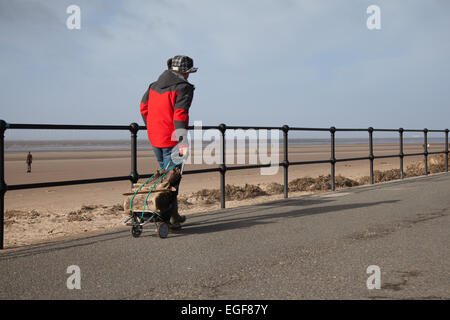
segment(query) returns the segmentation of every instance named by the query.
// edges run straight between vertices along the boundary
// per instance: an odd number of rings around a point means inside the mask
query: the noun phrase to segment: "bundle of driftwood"
[[[180,169],[176,167],[165,175],[164,169],[156,173],[152,179],[146,183],[147,184],[138,191],[133,201],[133,211],[143,210],[146,197],[147,199],[146,210],[156,211],[162,213],[168,213],[172,208],[177,195],[177,189],[181,179],[181,174]],[[132,191],[128,193],[124,193],[123,195],[127,196],[124,201],[124,211],[126,212],[130,210],[130,203],[136,190],[143,185],[138,183],[133,185]],[[154,184],[163,174],[164,176],[155,186],[148,197],[147,196]]]

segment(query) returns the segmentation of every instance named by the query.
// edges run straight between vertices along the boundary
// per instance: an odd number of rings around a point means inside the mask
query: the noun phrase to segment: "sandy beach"
[[[13,247],[42,242],[89,232],[120,228],[127,215],[123,210],[124,194],[132,189],[129,181],[10,191],[5,196],[6,219],[5,238],[5,247]],[[108,151],[90,150],[91,151],[33,152],[32,172],[27,174],[25,161],[26,153],[7,153],[5,165],[5,181],[9,185],[66,180],[130,175],[130,152],[126,150],[118,150]],[[276,175],[261,175],[260,169],[228,171],[226,175],[226,184],[241,186],[247,184],[262,185],[274,182],[283,184],[283,169],[280,167]],[[184,175],[180,189],[180,196],[187,196],[202,189],[219,189],[219,172],[210,173]],[[326,160],[330,158],[330,147],[326,145],[289,146],[289,161]],[[354,179],[369,175],[369,160],[362,161],[340,162],[336,164],[336,174]],[[289,168],[289,181],[302,177],[313,177],[330,174],[330,164],[295,165]],[[139,150],[138,155],[138,173],[143,174],[152,173],[158,168],[152,150]],[[363,144],[336,146],[336,158],[368,156],[368,146]],[[272,195],[237,201],[227,201],[227,207],[230,207],[280,199],[283,195]],[[375,170],[386,170],[399,168],[399,158],[376,159],[374,163]],[[188,214],[219,209],[219,203],[205,205],[198,205],[180,209],[181,213]],[[398,144],[381,144],[374,147],[374,155],[398,154]],[[423,152],[422,144],[408,144],[404,146],[404,153]],[[422,156],[405,157],[404,166],[423,160]],[[428,151],[444,151],[444,144],[431,144]],[[185,170],[204,168],[216,166],[187,164]],[[280,149],[279,162],[284,158]],[[303,193],[295,192],[292,197]]]

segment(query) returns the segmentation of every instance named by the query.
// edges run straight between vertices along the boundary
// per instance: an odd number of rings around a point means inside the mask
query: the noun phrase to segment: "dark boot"
[[[179,215],[178,210],[178,202],[176,197],[175,197],[171,211],[171,215],[170,222],[172,225],[176,226],[186,221],[186,216]]]

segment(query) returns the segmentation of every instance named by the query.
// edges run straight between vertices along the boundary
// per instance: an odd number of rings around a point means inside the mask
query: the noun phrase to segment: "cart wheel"
[[[169,228],[168,224],[163,222],[163,223],[158,224],[157,230],[160,238],[165,238],[167,237],[169,232]]]
[[[143,227],[139,225],[135,226],[133,226],[131,230],[132,236],[136,238],[140,236],[142,233],[142,231]]]

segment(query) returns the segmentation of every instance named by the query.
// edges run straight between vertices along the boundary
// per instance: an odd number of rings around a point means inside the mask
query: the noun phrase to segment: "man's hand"
[[[188,144],[182,144],[184,145],[179,145],[179,156],[182,157],[186,155],[187,155],[188,151]]]

